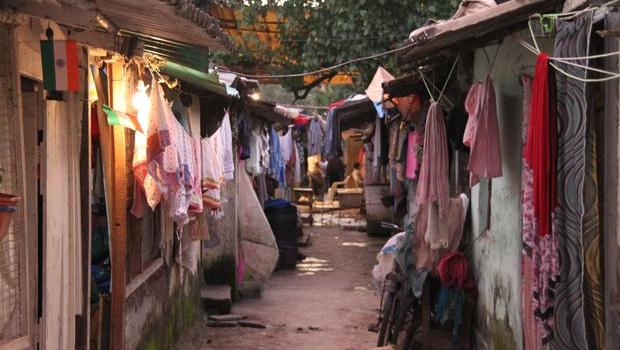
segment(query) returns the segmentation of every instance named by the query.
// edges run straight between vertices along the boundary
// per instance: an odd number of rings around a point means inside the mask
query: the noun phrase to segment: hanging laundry
[[[321,123],[318,118],[313,118],[310,122],[308,129],[308,156],[313,156],[321,153],[321,149],[323,145],[324,132],[321,126]]]
[[[530,121],[532,89],[532,78],[524,75],[523,80],[522,150],[522,176],[521,180],[522,226],[522,239],[523,243],[522,256],[522,298],[524,341],[524,350],[536,350],[544,348],[544,343],[548,342],[554,319],[554,314],[553,310],[555,293],[554,288],[558,280],[559,272],[558,239],[555,233],[543,236],[539,235],[536,229],[538,226],[533,203],[533,175],[532,170],[528,164],[526,151]]]
[[[437,265],[437,270],[443,286],[450,288],[456,288],[460,290],[466,289],[469,290],[475,288],[475,284],[470,273],[469,264],[466,257],[460,252],[448,252],[441,258]]]
[[[234,177],[234,170],[235,170],[232,144],[233,142],[230,120],[229,112],[227,110],[222,121],[221,130],[221,140],[223,148],[222,156],[223,160],[222,162],[224,173],[225,180],[232,180]]]
[[[223,167],[221,163],[221,148],[220,133],[219,129],[210,137],[208,137],[201,140],[202,162],[202,178],[201,183],[203,204],[212,211],[216,211],[220,209],[222,205],[220,188],[224,177]]]
[[[134,132],[134,150],[132,162],[133,177],[134,179],[133,201],[130,213],[137,218],[142,218],[144,211],[144,202],[150,203],[159,202],[160,195],[152,177],[147,172],[147,150],[148,114],[140,115],[140,128],[144,132]],[[147,202],[145,186],[145,181],[149,190],[150,198]]]
[[[281,150],[281,155],[284,162],[286,165],[291,160],[294,154],[294,142],[292,134],[292,129],[288,127],[285,134],[279,135],[279,139]]]
[[[306,115],[301,115],[301,114],[294,118],[293,123],[296,128],[300,128],[308,126],[310,122],[311,117],[310,117]]]
[[[422,145],[421,138],[417,130],[409,132],[407,137],[406,160],[406,170],[405,174],[406,178],[413,180],[417,180],[417,176],[420,165],[420,157],[422,149]]]
[[[307,154],[307,149],[304,145],[304,141],[308,142],[301,137],[299,133],[298,136],[295,140],[297,151],[297,160],[296,167],[299,173],[299,186],[303,183],[307,183],[307,178],[308,176],[307,171],[308,167],[307,162],[308,157]]]
[[[270,159],[271,155],[269,147],[269,131],[267,127],[264,123],[261,123],[259,134],[259,141],[260,161],[261,175],[268,171],[270,164]]]
[[[241,152],[239,156],[240,160],[247,160],[250,156],[250,128],[248,124],[249,114],[248,109],[241,109],[238,114],[238,130],[239,140]]]
[[[178,183],[175,189],[169,192],[168,197],[168,214],[179,227],[181,227],[189,223],[189,209],[191,201],[191,197],[193,190],[193,168],[192,164],[193,160],[193,142],[191,138],[185,131],[183,126],[175,120],[176,125],[171,125],[171,129],[175,129],[176,140],[179,169]]]
[[[203,212],[202,192],[201,185],[202,173],[201,148],[201,144],[199,140],[193,137],[191,138],[192,146],[192,165],[193,169],[192,187],[189,211],[194,216],[199,214]]]
[[[378,168],[381,164],[381,158],[383,150],[382,133],[382,119],[378,118],[375,118],[375,124],[373,138],[372,142],[373,144],[373,166]]]
[[[433,249],[439,248],[439,246],[447,246],[447,241],[442,237],[443,233],[442,230],[444,222],[439,222],[446,219],[448,206],[450,201],[448,191],[448,163],[446,134],[444,116],[440,106],[435,102],[429,108],[425,130],[423,156],[416,196],[419,204],[428,204],[428,224],[426,230],[418,233],[424,235],[426,241],[430,243]]]
[[[261,168],[261,155],[260,132],[260,127],[256,119],[252,119],[249,124],[250,128],[249,141],[250,152],[250,157],[245,160],[245,170],[253,176],[257,176],[262,173]]]
[[[502,177],[501,146],[499,136],[499,130],[497,116],[495,90],[491,79],[488,76],[485,81],[481,83],[477,82],[473,84],[469,91],[465,101],[465,108],[469,115],[463,138],[463,144],[470,148],[470,154],[468,168],[470,172],[470,187],[478,183],[480,178],[487,178]]]
[[[150,207],[154,209],[162,198],[167,198],[168,191],[175,191],[178,185],[179,166],[178,161],[178,155],[175,130],[172,126],[176,121],[168,103],[165,101],[162,87],[158,85],[151,88],[151,97],[150,95],[151,106],[149,114],[149,119],[147,137],[147,150],[146,154],[147,174],[153,179],[152,183],[146,176],[144,185],[147,201]]]
[[[340,119],[335,107],[330,107],[327,116],[327,123],[325,135],[325,140],[323,154],[328,158],[333,157],[337,157],[342,156],[341,134],[340,131]]]
[[[293,185],[296,186],[300,186],[301,182],[301,162],[300,151],[298,147],[298,145],[295,141],[294,145],[295,159],[295,160],[293,172],[294,176],[293,177],[294,180]]]
[[[557,152],[547,150],[544,161],[555,160],[551,175],[552,179],[539,177],[537,157],[532,157],[534,177],[534,199],[536,215],[542,215],[547,221],[547,214],[551,214],[551,235],[557,235],[559,242],[560,276],[554,290],[556,298],[554,305],[555,320],[549,348],[554,349],[595,349],[618,348],[618,342],[609,343],[609,323],[606,324],[606,315],[610,305],[605,301],[606,291],[613,285],[604,280],[604,248],[599,211],[601,202],[598,192],[601,185],[597,167],[597,153],[597,135],[594,120],[596,104],[591,92],[594,85],[558,72],[545,65],[551,76],[548,86],[550,91],[548,101],[553,113],[557,111]],[[592,33],[598,20],[592,10],[557,20],[553,55],[560,59],[581,58],[571,62],[577,65],[570,65],[560,61],[553,61],[558,68],[574,77],[589,78],[597,77],[583,67],[599,66],[585,56],[600,49],[592,39]],[[537,69],[533,88],[537,89],[539,73]],[[547,234],[541,221],[539,234]],[[547,196],[552,192],[556,194],[551,201]],[[533,93],[533,104],[536,104],[536,93]],[[549,120],[555,117],[549,113]],[[553,77],[557,80],[554,88]],[[609,120],[605,114],[605,121]]]
[[[428,231],[428,226],[432,224],[429,212],[434,205],[430,203],[424,203],[419,205],[415,221],[415,228],[414,232],[419,232],[422,234],[416,235],[413,249],[416,259],[416,266],[418,269],[425,268],[431,271],[435,271],[436,265],[442,255],[446,252],[457,251],[463,234],[463,227],[469,203],[469,199],[466,194],[462,194],[457,197],[450,199],[445,213],[441,218],[441,222],[433,223],[439,227],[437,236],[431,237],[437,241],[428,240],[424,233]]]
[[[425,203],[437,203],[442,212],[447,208],[449,199],[448,192],[448,164],[446,134],[443,111],[437,103],[433,103],[428,110],[427,120],[425,129],[423,155],[417,192],[417,199],[420,204]]]
[[[285,164],[281,152],[280,138],[279,136],[273,127],[269,127],[269,150],[270,154],[269,161],[269,174],[273,177],[278,180],[280,187],[286,187]]]
[[[530,118],[530,123],[528,131],[528,139],[525,151],[527,162],[533,172],[533,196],[535,216],[538,224],[538,235],[543,236],[551,233],[552,213],[557,204],[556,195],[556,174],[557,142],[555,101],[554,82],[550,81],[550,77],[548,65],[548,56],[542,52],[537,58],[535,76],[533,83]]]

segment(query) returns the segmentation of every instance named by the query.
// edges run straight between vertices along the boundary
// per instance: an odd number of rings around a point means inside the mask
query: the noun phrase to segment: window
[[[153,273],[161,266],[163,253],[163,214],[160,205],[153,210],[147,205],[144,198],[144,213],[142,218],[135,218],[129,211],[134,200],[133,196],[134,186],[132,164],[134,141],[134,132],[128,129],[126,136],[126,150],[128,185],[127,222],[127,251],[126,270],[128,294],[140,286]]]

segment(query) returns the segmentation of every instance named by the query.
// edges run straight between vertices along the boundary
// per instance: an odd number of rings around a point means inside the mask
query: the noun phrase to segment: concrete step
[[[239,293],[242,298],[253,299],[259,299],[262,295],[262,283],[255,281],[244,281],[239,288]]]
[[[206,285],[201,291],[201,297],[202,305],[206,312],[211,315],[215,314],[218,315],[229,314],[232,306],[232,300],[231,287],[227,285]]]
[[[224,315],[210,315],[208,318],[209,320],[217,322],[234,322],[238,321],[243,320],[247,317],[246,316],[230,314],[226,314]]]

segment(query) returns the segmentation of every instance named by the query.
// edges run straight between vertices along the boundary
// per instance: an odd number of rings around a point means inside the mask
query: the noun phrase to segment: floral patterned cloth
[[[523,81],[524,90],[523,99],[522,138],[522,147],[523,151],[522,158],[522,187],[521,191],[522,209],[522,230],[523,248],[522,252],[523,282],[522,296],[523,304],[523,317],[525,341],[525,350],[540,349],[549,341],[554,321],[553,309],[554,303],[554,289],[559,273],[558,240],[557,234],[553,233],[543,236],[538,235],[538,226],[535,215],[533,197],[533,173],[525,157],[525,151],[528,135],[532,81],[532,77],[524,76]]]

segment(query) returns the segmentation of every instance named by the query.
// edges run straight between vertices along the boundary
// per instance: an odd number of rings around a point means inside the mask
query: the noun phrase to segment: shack
[[[464,237],[477,288],[477,306],[475,314],[475,349],[539,349],[548,346],[555,349],[617,348],[618,333],[617,254],[618,231],[617,226],[618,80],[591,68],[600,67],[609,72],[618,72],[617,56],[605,53],[618,51],[618,38],[610,33],[618,22],[616,5],[584,1],[501,1],[492,7],[415,29],[398,55],[398,62],[405,76],[383,85],[389,94],[398,97],[416,89],[428,90],[437,97],[445,80],[452,77],[441,103],[445,109],[462,108],[471,85],[491,83],[497,117],[501,154],[501,175],[484,178],[471,187],[470,233]],[[557,205],[550,235],[533,238],[531,203],[528,199],[532,178],[525,152],[530,120],[532,82],[539,52],[546,52],[557,60],[552,63],[558,86],[557,171],[549,175],[557,181]],[[453,145],[450,185],[451,195],[469,187],[469,151]],[[575,57],[599,57],[578,61],[582,66],[571,64]],[[540,255],[544,255],[550,265],[541,266]],[[553,22],[553,28],[543,25],[544,21]],[[566,94],[567,84],[576,88]],[[434,81],[431,76],[446,77]]]
[[[145,209],[140,216],[132,215],[132,206],[138,202],[134,173],[137,130],[141,122],[131,115],[137,110],[135,97],[141,90],[138,83],[152,72],[151,92],[163,84],[169,92],[176,92],[178,112],[186,117],[188,134],[200,139],[206,124],[220,122],[215,115],[203,122],[199,100],[203,95],[220,95],[229,100],[239,100],[233,88],[219,81],[216,73],[207,76],[209,50],[232,50],[233,45],[214,19],[188,1],[126,1],[106,0],[46,1],[3,1],[0,5],[0,130],[2,179],[0,190],[18,201],[10,226],[0,242],[2,257],[0,261],[0,349],[125,349],[170,347],[182,328],[188,326],[199,313],[203,265],[198,263],[204,251],[200,242],[206,238],[206,229],[199,229],[194,240],[187,240],[189,227],[182,228],[164,213],[165,208]],[[67,51],[53,51],[59,57],[45,62],[44,42],[67,46]],[[234,198],[235,181],[227,181],[228,194]],[[48,63],[57,77],[50,85]],[[227,201],[225,210],[234,211],[235,200]],[[221,243],[234,258],[236,250]],[[236,234],[231,233],[226,239],[235,242]]]

